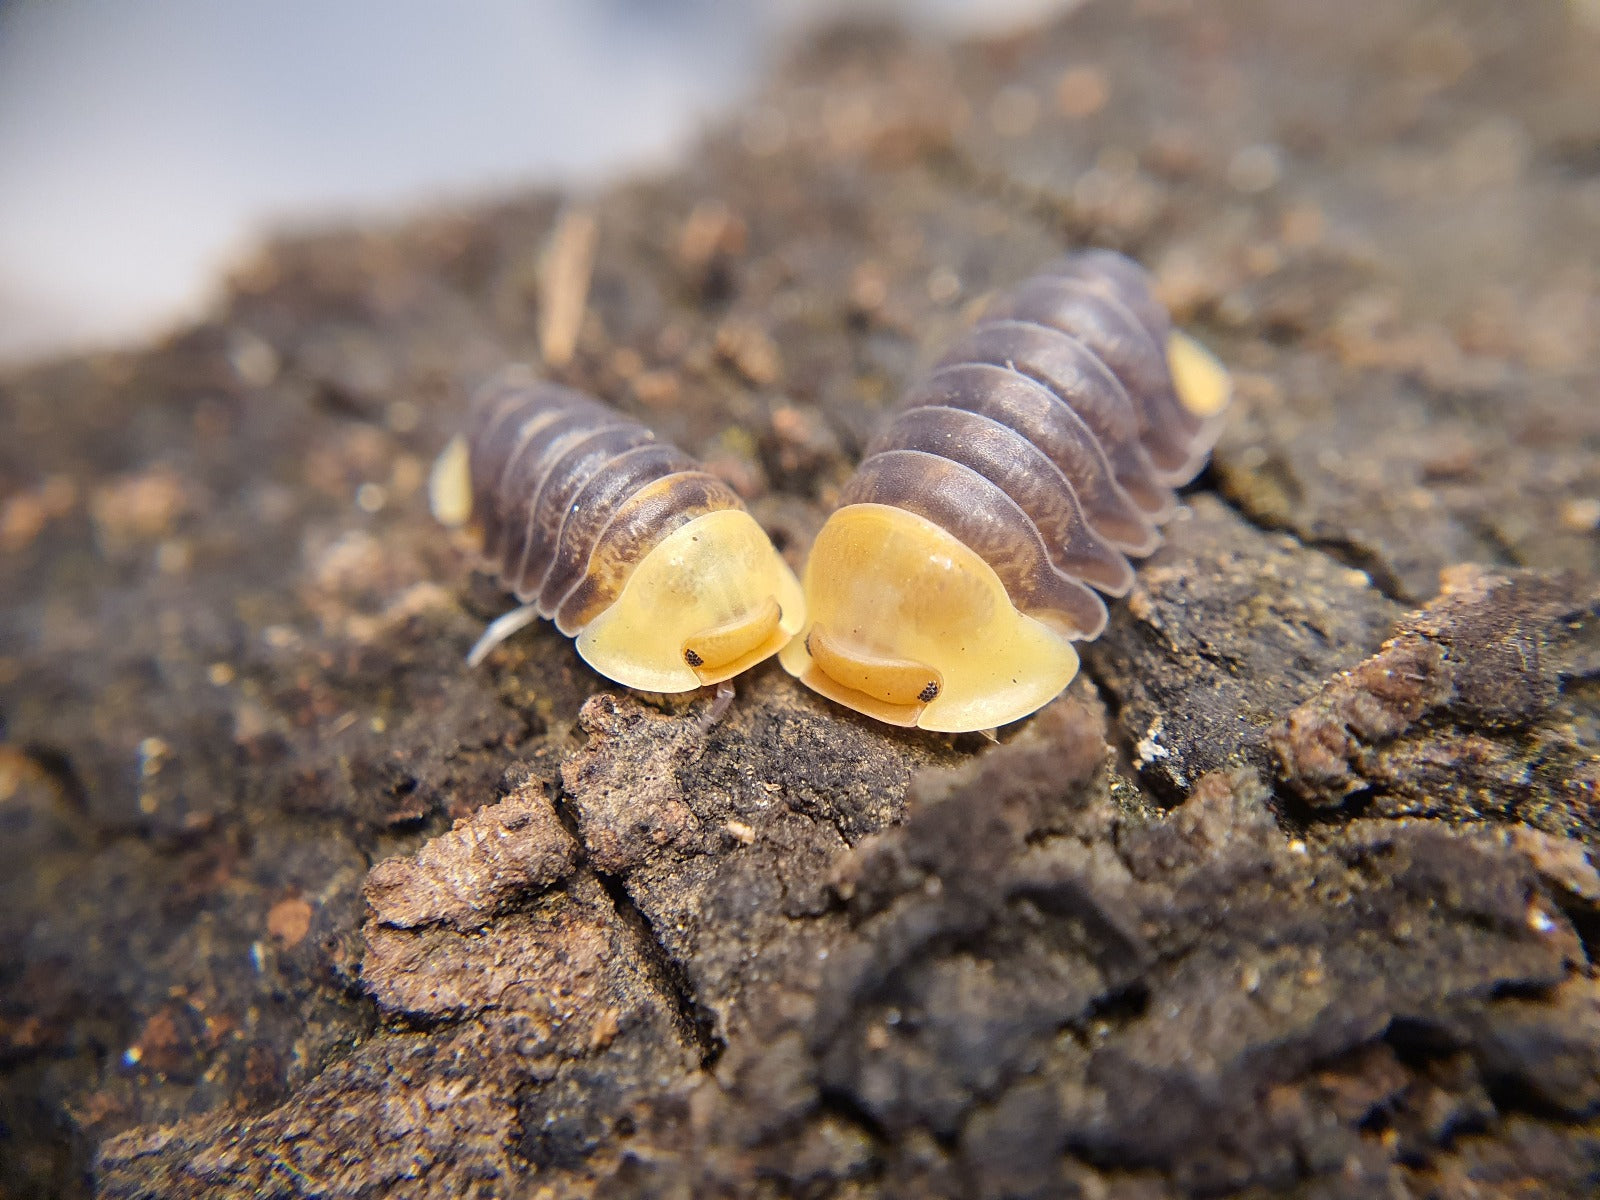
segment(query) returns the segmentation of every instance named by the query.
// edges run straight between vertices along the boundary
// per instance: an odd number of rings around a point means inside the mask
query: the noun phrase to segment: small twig
[[[539,333],[541,356],[546,366],[556,368],[566,365],[572,358],[584,316],[592,274],[598,228],[595,212],[581,205],[573,205],[563,211],[548,241],[539,268]]]

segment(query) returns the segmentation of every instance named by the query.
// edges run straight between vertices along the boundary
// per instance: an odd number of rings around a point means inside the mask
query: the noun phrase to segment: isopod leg
[[[536,606],[529,604],[509,611],[495,620],[488,626],[469,652],[466,662],[469,667],[478,667],[493,649],[539,618],[540,614]]]
[[[717,690],[711,705],[701,719],[702,730],[708,730],[718,723],[732,705],[736,695],[735,686],[731,680],[723,680],[717,686]]]

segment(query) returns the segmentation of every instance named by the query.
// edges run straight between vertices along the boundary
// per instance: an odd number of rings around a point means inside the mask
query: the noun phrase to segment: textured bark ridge
[[[0,391],[0,1196],[875,1197],[1569,1197],[1600,1190],[1600,882],[1592,856],[1600,842],[1600,204],[1600,38],[1583,3],[1222,3],[1091,3],[1024,37],[952,48],[877,29],[819,39],[675,171],[569,206],[558,196],[279,243],[242,269],[216,318],[152,347],[11,372]],[[828,705],[769,664],[742,679],[736,705],[708,725],[708,694],[661,700],[607,686],[543,623],[467,671],[465,650],[506,601],[426,513],[426,464],[461,420],[466,389],[507,360],[527,360],[649,422],[733,486],[796,563],[884,413],[992,292],[1087,242],[1127,249],[1153,268],[1167,304],[1236,370],[1239,398],[1215,459],[1065,696],[994,743],[892,730]]]

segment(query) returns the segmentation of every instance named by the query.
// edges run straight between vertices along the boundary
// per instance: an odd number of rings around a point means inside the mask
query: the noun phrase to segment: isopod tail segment
[[[1099,636],[1108,618],[1103,596],[1122,597],[1134,582],[1130,558],[1149,554],[1161,543],[1158,528],[1178,507],[1173,491],[1203,469],[1232,394],[1226,369],[1199,343],[1173,329],[1142,267],[1117,253],[1095,250],[1071,255],[994,299],[971,331],[907,395],[867,453],[813,545],[803,576],[809,621],[779,655],[786,670],[823,696],[887,723],[949,733],[991,729],[1026,716],[1059,694],[1079,670],[1075,642]]]
[[[756,521],[728,487],[642,425],[582,394],[538,379],[521,367],[507,369],[483,387],[475,400],[468,430],[448,445],[435,464],[430,489],[433,511],[440,522],[470,531],[483,563],[523,604],[492,623],[468,657],[475,664],[514,632],[540,617],[551,619],[594,670],[628,687],[667,694],[721,683],[775,654],[805,623],[805,602],[799,583]]]

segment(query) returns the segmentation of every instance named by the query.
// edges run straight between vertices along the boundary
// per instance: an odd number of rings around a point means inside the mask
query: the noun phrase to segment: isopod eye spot
[[[939,695],[940,687],[938,681],[929,681],[918,694],[918,700],[924,704],[932,702]]]
[[[697,668],[703,665],[703,659],[697,652],[692,649],[685,649],[683,656],[685,661],[691,668]]]

